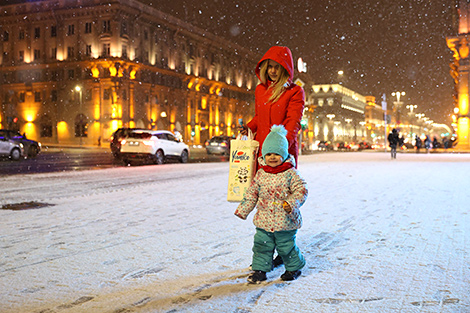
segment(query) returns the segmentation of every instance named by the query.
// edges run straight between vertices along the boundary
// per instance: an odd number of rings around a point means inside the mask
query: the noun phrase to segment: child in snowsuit
[[[258,160],[261,167],[256,174],[252,183],[235,212],[236,216],[245,219],[256,206],[257,210],[253,220],[256,227],[256,232],[254,238],[252,268],[253,272],[248,278],[249,283],[257,283],[266,280],[266,273],[272,270],[273,255],[275,248],[284,262],[286,271],[280,278],[286,282],[298,278],[305,264],[305,260],[295,242],[297,230],[301,227],[302,223],[300,208],[306,200],[308,192],[306,183],[295,168],[295,158],[287,152],[289,146],[286,136],[287,132],[283,125],[273,125],[262,146],[262,156]]]

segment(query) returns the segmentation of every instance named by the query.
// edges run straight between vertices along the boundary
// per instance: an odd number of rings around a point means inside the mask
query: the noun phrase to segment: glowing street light
[[[425,115],[424,113],[418,113],[420,114],[415,114],[415,116],[419,119],[423,118]]]
[[[414,109],[418,108],[417,107],[417,105],[407,105],[406,108],[410,110],[410,114],[412,114]]]
[[[392,96],[396,96],[397,98],[397,102],[400,102],[400,97],[405,95],[406,93],[403,91],[399,92],[401,91],[395,91],[397,92],[392,92]]]

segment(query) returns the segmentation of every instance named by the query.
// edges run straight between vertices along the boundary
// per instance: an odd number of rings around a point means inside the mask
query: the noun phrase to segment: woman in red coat
[[[301,127],[300,123],[302,118],[305,101],[305,94],[303,88],[293,83],[294,69],[294,64],[292,54],[289,48],[281,46],[272,46],[265,54],[257,64],[255,72],[261,83],[256,87],[255,94],[255,117],[246,124],[255,135],[254,139],[258,141],[261,148],[264,140],[269,133],[272,125],[283,125],[287,131],[287,137],[289,145],[288,152],[294,156],[297,168],[298,150],[298,134]],[[261,149],[259,149],[258,156],[261,156]],[[242,133],[246,133],[245,129]]]

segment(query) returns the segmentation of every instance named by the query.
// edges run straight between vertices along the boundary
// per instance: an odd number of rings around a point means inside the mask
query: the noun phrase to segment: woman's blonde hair
[[[277,81],[270,85],[269,89],[272,89],[272,94],[269,100],[272,103],[278,101],[285,89],[290,76],[287,70],[282,66],[280,66],[280,73],[279,77]],[[263,84],[266,84],[268,77],[267,71],[269,60],[268,58],[261,63],[260,68],[260,79]]]

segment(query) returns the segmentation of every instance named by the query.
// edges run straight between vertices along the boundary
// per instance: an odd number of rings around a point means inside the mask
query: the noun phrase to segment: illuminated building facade
[[[470,60],[469,58],[470,44],[468,36],[470,35],[470,3],[465,0],[458,1],[458,36],[447,38],[447,45],[453,52],[454,61],[451,65],[451,74],[454,79],[456,90],[456,106],[454,110],[454,125],[457,129],[458,142],[456,148],[466,150],[470,149],[470,130],[469,125],[470,121],[469,106],[469,90]]]
[[[1,6],[0,45],[0,128],[16,129],[34,139],[46,143],[96,145],[107,140],[118,127],[133,127],[179,131],[187,143],[200,144],[214,135],[222,134],[231,135],[236,131],[236,121],[240,116],[249,121],[254,114],[254,90],[258,82],[253,69],[259,57],[248,50],[135,0],[42,0]]]
[[[309,94],[311,98],[309,102],[315,107],[311,121],[315,139],[320,141],[343,142],[349,143],[367,140],[367,135],[364,120],[366,101],[365,97],[347,88],[340,84],[325,84],[321,85],[312,85],[313,93]]]

